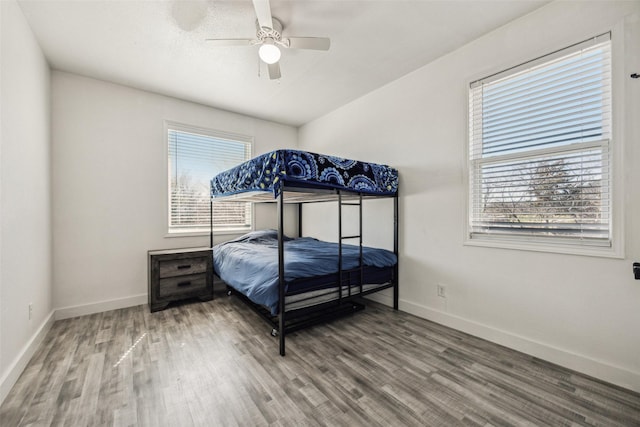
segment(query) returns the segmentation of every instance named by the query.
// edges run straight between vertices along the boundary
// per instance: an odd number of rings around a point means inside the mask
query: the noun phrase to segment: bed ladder
[[[339,232],[338,247],[339,254],[338,261],[338,275],[339,303],[342,303],[343,295],[342,289],[344,280],[343,275],[343,252],[342,247],[343,241],[358,239],[359,251],[358,265],[359,273],[359,293],[362,294],[362,288],[364,279],[363,246],[362,236],[363,232],[362,221],[363,216],[362,203],[362,193],[358,193],[358,200],[349,199],[345,201],[341,192],[338,189],[338,234]],[[354,235],[343,235],[342,218],[342,209],[346,206],[353,206],[358,207],[358,234]],[[351,298],[351,277],[349,274],[346,279],[347,291],[347,296]]]

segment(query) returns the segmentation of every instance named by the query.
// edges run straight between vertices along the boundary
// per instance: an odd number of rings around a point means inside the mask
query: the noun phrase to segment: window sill
[[[195,230],[193,231],[169,231],[165,234],[164,238],[185,237],[189,237],[210,236],[210,230]],[[239,235],[244,234],[253,230],[253,228],[250,227],[246,228],[231,229],[217,230],[214,229],[214,236],[227,235]]]
[[[541,252],[581,256],[585,256],[606,258],[623,259],[624,255],[623,250],[618,250],[615,246],[611,247],[585,246],[578,246],[570,244],[555,243],[532,241],[498,238],[469,238],[465,239],[464,244],[466,246],[484,247],[515,250]]]

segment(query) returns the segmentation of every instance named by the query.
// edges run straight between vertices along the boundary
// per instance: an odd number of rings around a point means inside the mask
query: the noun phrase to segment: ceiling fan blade
[[[254,7],[256,12],[257,19],[260,27],[265,27],[273,29],[273,25],[270,5],[268,0],[253,0]]]
[[[220,47],[229,46],[252,46],[254,41],[255,40],[249,39],[206,39],[206,40],[210,46]]]
[[[273,80],[281,78],[281,73],[279,63],[275,62],[277,63],[267,65],[268,69],[269,78]]]
[[[289,37],[289,48],[301,49],[324,50],[324,51],[329,50],[330,44],[330,38],[310,37]]]

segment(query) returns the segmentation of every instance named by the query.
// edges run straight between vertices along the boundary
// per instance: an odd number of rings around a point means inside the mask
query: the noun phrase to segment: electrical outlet
[[[29,303],[28,308],[28,319],[31,320],[32,318],[33,307],[33,303]]]
[[[440,284],[438,284],[437,287],[437,293],[438,297],[445,298],[447,297],[446,292],[446,285]]]

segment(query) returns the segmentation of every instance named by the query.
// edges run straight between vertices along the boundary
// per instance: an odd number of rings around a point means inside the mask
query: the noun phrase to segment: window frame
[[[184,123],[170,120],[164,120],[163,123],[164,154],[166,187],[165,196],[165,226],[166,228],[165,237],[180,237],[203,236],[209,236],[210,230],[210,224],[207,222],[205,226],[192,230],[180,229],[176,227],[172,230],[171,221],[171,175],[169,153],[169,130],[181,131],[200,135],[209,136],[213,138],[233,141],[247,144],[249,148],[249,159],[253,157],[254,143],[254,137],[246,135],[218,130]],[[215,235],[229,235],[246,233],[255,229],[255,215],[254,204],[250,202],[245,202],[249,206],[251,218],[249,227],[221,228],[216,228],[214,223],[213,231]]]
[[[513,61],[518,65],[493,67],[492,69],[466,81],[465,92],[466,135],[464,145],[465,166],[464,171],[464,228],[463,245],[481,247],[542,252],[624,259],[624,215],[622,207],[624,190],[622,153],[624,138],[624,71],[624,24],[621,23],[604,32],[597,32],[596,34],[610,33],[611,65],[611,136],[608,146],[609,150],[610,190],[610,228],[611,246],[587,246],[560,239],[552,241],[540,241],[527,236],[498,236],[494,235],[472,236],[470,217],[473,206],[470,184],[473,173],[473,163],[470,157],[472,118],[470,114],[470,90],[472,84],[480,80],[505,73],[546,57],[549,62],[557,52],[581,43],[574,40],[545,47],[537,54],[525,55],[521,61]],[[589,36],[577,37],[576,40],[587,40]]]

